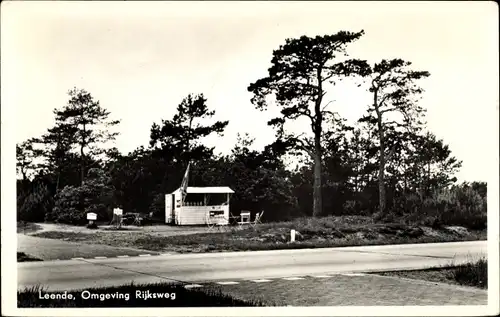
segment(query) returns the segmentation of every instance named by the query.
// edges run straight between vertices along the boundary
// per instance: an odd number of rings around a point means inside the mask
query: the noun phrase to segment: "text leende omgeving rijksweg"
[[[87,300],[98,300],[102,301],[109,300],[122,300],[129,301],[131,297],[131,293],[119,292],[110,292],[112,293],[104,292],[100,293],[96,292],[92,292],[85,290],[78,294],[82,299]],[[176,292],[151,292],[148,290],[136,290],[133,294],[135,299],[141,300],[158,299],[166,299],[175,300],[176,296]],[[76,299],[75,295],[66,291],[59,293],[42,293],[42,291],[39,291],[39,299],[44,299],[48,300],[61,299],[65,300],[67,299],[72,300]]]

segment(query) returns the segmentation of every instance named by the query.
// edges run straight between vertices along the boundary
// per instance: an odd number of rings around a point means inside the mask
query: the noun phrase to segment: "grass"
[[[487,266],[487,258],[480,258],[479,260],[473,261],[472,260],[464,264],[458,265],[453,265],[445,267],[438,267],[421,270],[402,271],[398,271],[375,273],[379,275],[395,276],[413,279],[418,279],[433,282],[449,283],[457,285],[476,287],[483,289],[487,289],[488,285]]]
[[[23,252],[17,252],[17,262],[29,262],[38,261],[42,261],[42,260],[28,255]]]
[[[455,281],[462,285],[472,286],[482,288],[487,288],[488,286],[487,265],[487,261],[484,257],[475,262],[469,262],[465,264],[455,267],[453,271],[453,277]]]
[[[334,247],[368,245],[421,243],[481,240],[486,239],[486,231],[469,231],[465,234],[460,234],[449,230],[407,225],[398,223],[375,223],[371,217],[355,216],[343,216],[341,217],[307,218],[299,218],[293,221],[260,224],[255,229],[251,228],[240,230],[225,230],[225,232],[189,234],[185,235],[165,236],[137,230],[96,231],[91,233],[64,231],[50,231],[35,233],[34,236],[84,243],[102,244],[120,247],[128,247],[154,251],[188,253],[231,251],[243,251]],[[290,243],[290,229],[297,229],[296,242]]]
[[[38,231],[42,229],[41,226],[38,225],[34,223],[26,222],[17,222],[17,233],[29,233]]]
[[[219,288],[214,287],[199,289],[186,289],[181,284],[160,283],[148,284],[136,285],[132,284],[121,286],[101,288],[94,288],[83,290],[63,292],[46,292],[42,287],[38,286],[30,287],[18,292],[18,308],[51,307],[220,307],[237,306],[241,307],[250,306],[269,306],[273,303],[254,300],[247,300],[237,299],[227,294],[223,294]],[[153,298],[135,297],[138,291],[142,296],[143,292],[164,294],[162,298]],[[88,298],[88,294],[84,290],[103,298]],[[121,296],[113,298],[110,296],[118,294]],[[66,294],[66,298],[62,298],[61,294]],[[48,300],[40,297],[48,296]],[[108,294],[108,298],[105,298],[106,294]],[[56,298],[50,298],[51,295]]]

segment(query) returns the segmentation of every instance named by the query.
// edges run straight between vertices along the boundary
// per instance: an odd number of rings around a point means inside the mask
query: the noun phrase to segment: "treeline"
[[[149,144],[127,154],[105,146],[118,135],[114,130],[120,121],[110,119],[111,115],[89,92],[76,88],[70,91],[68,105],[54,110],[56,124],[40,137],[28,140],[17,146],[18,188],[17,208],[18,219],[28,221],[54,221],[77,224],[85,223],[86,212],[96,212],[101,220],[110,220],[113,207],[121,206],[125,212],[153,213],[159,219],[164,218],[164,196],[179,187],[186,165],[191,161],[190,186],[230,186],[235,192],[231,201],[231,208],[236,214],[242,209],[255,211],[265,210],[265,221],[284,220],[299,216],[357,215],[374,215],[378,220],[419,222],[429,225],[452,224],[481,229],[486,227],[486,183],[478,182],[456,185],[455,175],[462,163],[452,155],[448,146],[425,128],[425,110],[418,106],[417,96],[423,92],[416,84],[417,80],[427,77],[429,72],[410,70],[411,63],[396,59],[372,64],[354,59],[336,60],[337,53],[344,53],[347,44],[361,37],[363,33],[340,32],[335,35],[311,38],[288,39],[284,45],[274,51],[269,75],[249,85],[248,90],[254,93],[253,102],[261,111],[272,105],[281,109],[281,115],[268,123],[276,128],[276,138],[262,150],[252,150],[253,139],[248,134],[240,135],[230,154],[215,154],[214,149],[203,144],[204,137],[217,134],[222,138],[228,122],[218,121],[203,95],[190,95],[181,101],[174,116],[151,125]],[[326,94],[335,80],[347,76],[360,79],[362,88],[373,94],[373,102],[359,121],[351,126],[337,114],[327,109]],[[312,137],[287,133],[285,126],[302,117],[310,121]],[[298,159],[300,164],[290,165],[288,158]]]

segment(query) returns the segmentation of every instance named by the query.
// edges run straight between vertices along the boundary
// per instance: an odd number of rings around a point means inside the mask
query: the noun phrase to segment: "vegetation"
[[[397,146],[396,144],[386,153],[389,144],[386,143],[386,137],[388,133],[395,132],[397,128],[406,128],[414,133],[419,131],[421,123],[419,120],[423,109],[413,100],[415,95],[423,91],[414,84],[415,80],[431,75],[426,71],[414,71],[407,68],[412,64],[399,59],[394,59],[389,61],[385,60],[375,64],[372,68],[367,66],[366,73],[370,74],[371,83],[369,90],[373,95],[373,103],[368,109],[368,115],[359,120],[372,124],[374,130],[378,137],[379,166],[378,171],[379,205],[379,210],[380,216],[384,216],[386,204],[385,179],[386,163],[394,153]],[[386,120],[392,112],[400,115],[398,119]]]
[[[39,231],[39,230],[43,228],[37,224],[33,223],[24,221],[19,221],[21,222],[17,222],[17,233],[27,233]]]
[[[476,287],[480,288],[487,289],[488,285],[487,266],[487,261],[485,258],[481,258],[475,261],[470,261],[464,264],[445,267],[439,267],[422,270],[399,271],[375,273],[380,275],[397,276],[401,277],[425,280],[435,282],[453,283],[453,284]]]
[[[487,264],[487,260],[484,258],[482,258],[477,261],[473,262],[469,262],[465,264],[457,266],[453,271],[453,279],[462,285],[473,286],[483,288],[487,288],[488,284]]]
[[[42,260],[28,255],[23,252],[17,252],[17,262],[25,262],[38,261],[42,261]]]
[[[472,231],[464,233],[459,233],[444,229],[435,229],[398,223],[374,223],[371,217],[355,216],[329,217],[318,218],[304,217],[296,218],[292,221],[265,223],[256,227],[242,230],[227,228],[222,232],[163,236],[157,232],[150,234],[146,232],[136,231],[112,232],[105,230],[90,233],[66,231],[47,231],[34,234],[39,237],[95,244],[102,244],[120,247],[129,247],[154,251],[167,252],[193,253],[202,252],[241,251],[335,247],[365,245],[397,244],[478,240],[486,239],[485,231]],[[295,242],[290,243],[290,229],[297,230]]]
[[[191,162],[189,186],[230,186],[235,192],[231,201],[231,208],[236,215],[241,210],[250,210],[255,213],[265,210],[263,222],[290,221],[296,218],[353,215],[372,217],[378,222],[433,226],[456,225],[477,229],[486,229],[486,183],[480,182],[457,184],[455,175],[461,164],[444,141],[437,138],[425,125],[425,110],[418,105],[417,98],[425,92],[415,83],[430,75],[427,71],[410,69],[411,63],[400,59],[384,60],[374,64],[353,58],[345,59],[348,44],[362,39],[363,33],[341,31],[332,35],[286,39],[285,43],[273,52],[268,75],[248,85],[254,105],[263,111],[272,106],[279,109],[281,115],[267,123],[276,128],[276,138],[262,149],[254,149],[252,136],[242,133],[230,153],[218,154],[203,143],[203,138],[213,135],[223,136],[228,121],[220,121],[203,94],[191,94],[181,100],[174,115],[151,125],[149,142],[126,154],[108,145],[118,134],[111,130],[120,123],[88,91],[75,88],[69,91],[68,104],[54,111],[56,124],[41,136],[18,144],[16,149],[18,174],[17,189],[17,220],[36,222],[42,220],[81,225],[86,223],[86,212],[98,213],[98,221],[110,222],[113,208],[120,206],[127,213],[153,213],[153,218],[164,221],[164,195],[179,187],[186,166]],[[332,88],[338,81],[350,77],[352,84],[373,93],[374,100],[363,117],[353,124],[349,124],[332,109]],[[288,127],[303,118],[311,127],[302,134],[293,134]]]
[[[278,130],[277,136],[290,142],[294,143],[307,153],[314,162],[313,203],[313,215],[318,216],[322,214],[322,149],[323,127],[324,121],[335,119],[334,112],[325,109],[324,102],[327,92],[326,85],[334,82],[335,78],[341,75],[349,75],[356,72],[359,61],[353,60],[342,62],[336,62],[336,55],[347,55],[345,49],[348,44],[357,40],[365,33],[361,31],[356,33],[341,31],[333,35],[311,37],[303,36],[297,39],[288,39],[285,44],[273,52],[272,66],[269,70],[269,76],[259,80],[249,86],[248,90],[254,93],[253,101],[259,109],[265,109],[268,103],[266,97],[273,95],[281,109],[281,116],[269,121],[269,125],[275,126]],[[295,120],[303,116],[310,120],[310,126],[313,137],[312,142],[306,138],[284,133],[284,126],[287,121]]]
[[[18,291],[18,308],[25,308],[80,307],[222,307],[235,306],[239,307],[258,306],[268,306],[273,304],[254,300],[242,300],[233,298],[227,294],[223,294],[221,290],[215,287],[199,289],[186,289],[181,284],[158,283],[152,284],[126,285],[113,287],[85,289],[91,294],[122,294],[121,298],[110,298],[102,300],[99,298],[88,298],[88,293],[82,293],[82,290],[66,292],[66,297],[70,296],[75,299],[61,298],[57,298],[51,299],[50,296],[61,295],[65,292],[46,292],[43,288],[39,286],[28,288],[22,291]],[[164,298],[149,298],[146,300],[142,298],[136,298],[136,291],[163,294]],[[49,297],[49,299],[39,299],[40,295]],[[124,294],[128,294],[128,301]],[[168,295],[168,299],[164,297]]]

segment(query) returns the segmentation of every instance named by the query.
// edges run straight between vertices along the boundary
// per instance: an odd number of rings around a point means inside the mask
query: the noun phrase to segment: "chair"
[[[264,211],[261,212],[256,214],[256,216],[253,222],[250,223],[254,229],[258,224],[262,224],[262,221],[261,220],[264,213]]]
[[[217,216],[212,212],[208,211],[206,215],[206,223],[208,227],[208,230],[209,232],[213,230],[213,229],[217,229],[218,231],[222,230],[222,226],[225,226],[224,221],[220,221],[226,219],[224,216]]]
[[[241,211],[240,216],[240,222],[239,220],[238,224],[241,228],[244,225],[252,223],[250,222],[251,216],[251,212],[249,211]]]
[[[135,216],[133,221],[133,225],[140,226],[141,226],[142,220],[143,220],[141,216],[139,215],[141,214],[134,214],[134,216]]]
[[[229,219],[229,224],[232,225],[236,225],[238,221],[239,218],[240,220],[240,217],[238,216],[236,216],[231,213],[228,214],[230,214]]]
[[[210,212],[207,212],[206,215],[206,223],[208,227],[208,231],[211,231],[215,226],[215,222],[212,221]]]
[[[114,225],[115,228],[120,229],[123,225],[123,219],[122,215],[113,214],[113,218],[110,223],[109,225]]]

